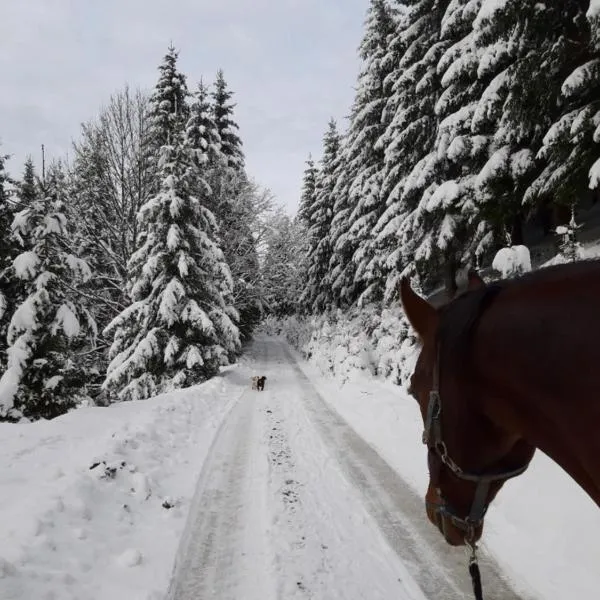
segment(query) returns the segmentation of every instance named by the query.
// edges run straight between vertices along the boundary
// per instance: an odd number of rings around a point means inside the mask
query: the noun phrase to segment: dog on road
[[[253,390],[262,391],[264,391],[265,382],[267,378],[266,376],[254,376],[251,378],[252,388]]]

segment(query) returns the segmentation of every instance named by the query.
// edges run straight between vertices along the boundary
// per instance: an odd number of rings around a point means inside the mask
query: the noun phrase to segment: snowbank
[[[500,273],[502,278],[506,278],[519,275],[531,271],[531,261],[529,249],[525,246],[521,245],[516,245],[500,249],[495,256],[492,263],[492,268]]]
[[[268,319],[262,324],[262,331],[269,335],[281,336],[308,361],[319,369],[322,374],[334,376],[344,383],[351,380],[362,372],[399,384],[404,383],[411,374],[413,369],[417,341],[409,327],[400,307],[380,310],[372,304],[345,314],[340,311],[332,315],[311,318],[306,320],[290,317],[282,320]]]
[[[587,17],[590,18],[598,17],[600,14],[600,0],[590,0],[589,6],[587,14]]]
[[[597,559],[600,554],[600,510],[566,473],[539,450],[526,473],[508,482],[490,507],[483,539],[484,546],[497,560],[518,590],[530,597],[551,600],[591,597],[600,586],[600,571],[597,567]],[[365,372],[356,374],[351,384],[342,384],[340,380],[322,378],[316,366],[303,364],[303,369],[322,394],[362,437],[368,441],[389,464],[423,497],[428,483],[426,452],[421,442],[422,420],[415,401],[401,387],[376,380]]]
[[[30,424],[0,424],[2,462],[0,468],[0,599],[27,600],[37,598],[104,600],[123,598],[151,600],[162,599],[167,587],[177,547],[198,473],[221,420],[234,401],[230,379],[238,376],[231,367],[224,375],[198,386],[143,401],[118,404],[105,408],[82,408],[50,421],[40,421]]]

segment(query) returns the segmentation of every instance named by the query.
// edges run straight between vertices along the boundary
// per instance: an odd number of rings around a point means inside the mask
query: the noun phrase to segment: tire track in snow
[[[285,344],[275,341],[262,341],[265,345],[273,347],[271,352],[283,356],[295,372],[303,391],[304,403],[312,421],[346,476],[361,493],[366,507],[391,547],[406,566],[429,600],[469,599],[473,598],[471,583],[467,568],[467,558],[464,550],[448,546],[437,531],[425,518],[423,501],[389,464],[362,438],[351,427],[323,398],[295,360]],[[519,595],[504,578],[498,565],[491,557],[480,550],[479,554],[485,598],[489,600],[525,600],[525,596]]]
[[[271,578],[263,576],[269,572],[264,532],[260,517],[262,513],[259,504],[263,496],[260,486],[265,476],[260,473],[261,461],[256,459],[253,441],[257,436],[255,418],[256,404],[251,395],[244,392],[222,424],[216,436],[199,478],[195,495],[191,505],[185,531],[181,541],[167,598],[171,600],[232,600],[242,598],[250,600],[269,600],[274,597],[269,585]],[[261,559],[266,564],[264,569],[260,568]]]
[[[274,558],[279,575],[277,583],[278,591],[277,598],[311,597],[310,584],[306,576],[312,570],[304,564],[306,555],[306,533],[304,526],[302,491],[303,484],[297,480],[295,460],[289,442],[283,416],[277,399],[268,391],[266,395],[267,404],[261,408],[265,416],[265,433],[268,437],[269,480],[275,491],[272,497],[280,505],[279,510],[273,510],[273,527],[279,531],[283,530],[286,534],[279,536]],[[289,558],[295,556],[295,561]]]

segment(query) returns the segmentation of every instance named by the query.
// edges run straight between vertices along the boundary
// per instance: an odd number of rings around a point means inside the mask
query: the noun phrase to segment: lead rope
[[[484,600],[483,596],[481,578],[476,551],[477,549],[476,544],[467,543],[471,550],[468,567],[469,573],[471,577],[475,600]]]

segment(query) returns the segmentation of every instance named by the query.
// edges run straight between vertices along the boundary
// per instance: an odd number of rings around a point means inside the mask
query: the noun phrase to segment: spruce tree
[[[331,193],[332,211],[332,216],[329,233],[331,248],[328,277],[331,289],[331,300],[334,306],[341,307],[346,307],[351,304],[356,294],[354,280],[355,266],[352,260],[355,246],[348,237],[348,230],[350,226],[350,216],[353,206],[350,202],[356,198],[350,196],[350,189],[354,180],[356,164],[349,161],[347,150],[349,140],[348,136],[340,136],[340,144],[333,171],[334,186]]]
[[[9,157],[0,155],[0,371],[5,371],[7,358],[6,354],[7,346],[6,340],[8,325],[15,307],[16,294],[18,285],[11,268],[13,261],[17,254],[16,244],[11,234],[11,225],[13,217],[13,208],[8,187],[9,178],[5,168],[5,162]]]
[[[310,226],[310,218],[315,200],[316,186],[316,181],[318,170],[313,160],[311,155],[310,155],[305,163],[306,167],[304,171],[301,195],[298,213],[298,220],[308,229]]]
[[[218,132],[221,142],[221,152],[226,158],[226,165],[237,170],[242,170],[244,167],[244,157],[242,149],[242,142],[237,132],[239,127],[233,117],[235,105],[231,100],[234,95],[229,89],[224,77],[223,71],[219,69],[216,79],[212,95],[213,101],[213,113]]]
[[[159,68],[159,78],[150,100],[149,121],[146,144],[148,149],[150,163],[156,174],[159,172],[158,162],[161,148],[173,142],[173,135],[184,130],[189,114],[187,100],[189,95],[185,75],[177,69],[178,52],[174,47],[170,46]],[[160,186],[160,182],[156,180],[153,188],[154,192]]]
[[[21,253],[22,249],[12,232],[12,223],[17,210],[32,206],[38,195],[35,173],[32,159],[28,158],[25,164],[22,181],[12,182],[4,168],[4,162],[7,157],[0,156],[0,230],[2,234],[0,242],[0,372],[6,368],[7,354],[7,341],[8,327],[12,316],[15,310],[25,299],[25,289],[24,282],[17,277],[12,267],[14,259]],[[8,183],[14,183],[16,188],[13,194],[8,189]]]
[[[596,71],[594,78],[595,82],[600,78],[600,68],[598,65],[598,57],[600,53],[600,2],[590,2],[590,6],[586,14],[590,27],[590,51],[594,57],[589,63]],[[597,190],[600,183],[600,158],[597,158],[589,172],[589,182],[590,188]],[[593,141],[600,144],[600,135],[596,135],[596,130],[594,130]],[[596,89],[596,83],[595,83],[591,85]],[[564,90],[563,84],[563,94],[568,95]],[[590,98],[589,103],[593,102]],[[576,91],[574,95],[578,95]],[[576,88],[576,86],[570,86]]]
[[[600,156],[600,136],[597,132],[597,126],[600,115],[598,96],[600,92],[600,41],[594,32],[598,26],[598,20],[592,11],[589,24],[579,16],[579,39],[571,39],[570,54],[578,63],[562,82],[559,100],[560,114],[545,135],[538,156],[543,167],[525,194],[525,201],[529,204],[536,202],[563,208],[562,213],[567,217],[565,208],[571,207],[574,200],[584,198],[588,192],[587,187],[597,188],[600,174],[598,167],[592,168]]]
[[[299,279],[301,280],[300,290],[305,290],[308,282],[309,252],[311,245],[310,233],[311,221],[311,217],[314,206],[316,194],[316,181],[318,174],[318,170],[311,155],[309,154],[304,172],[298,212],[295,219],[295,224],[298,230],[302,232],[301,239],[298,249]],[[304,312],[308,310],[308,305],[299,301],[297,307],[300,312]]]
[[[365,24],[365,31],[359,50],[362,66],[359,74],[356,97],[348,131],[347,157],[348,171],[350,175],[348,204],[351,211],[348,217],[347,232],[344,237],[345,253],[353,259],[345,268],[345,288],[349,290],[349,296],[353,301],[361,293],[360,302],[382,298],[384,278],[377,256],[377,241],[373,232],[376,225],[385,210],[385,200],[382,194],[382,171],[384,164],[384,146],[381,138],[390,123],[386,109],[393,91],[388,82],[395,65],[391,51],[390,44],[396,31],[397,15],[386,0],[371,0]],[[352,288],[349,283],[351,276],[353,281]],[[338,243],[336,253],[341,250]]]
[[[241,140],[237,132],[239,128],[234,117],[235,104],[231,100],[233,93],[229,90],[222,71],[218,72],[212,95],[212,116],[220,143],[219,153],[211,157],[211,168],[208,181],[213,193],[212,199],[215,216],[219,225],[223,251],[234,281],[235,306],[240,315],[239,327],[244,341],[249,340],[253,330],[259,321],[261,316],[260,295],[260,269],[254,234],[256,215],[254,209],[257,192],[256,186],[250,181],[244,167],[244,157]]]
[[[528,193],[528,189],[544,167],[537,157],[545,135],[561,113],[561,86],[566,76],[580,61],[585,50],[585,21],[582,3],[577,0],[543,4],[532,0],[507,0],[502,6],[484,2],[474,23],[474,40],[479,57],[478,77],[490,77],[490,83],[484,91],[472,120],[472,130],[474,134],[493,135],[489,160],[480,171],[477,183],[481,214],[499,229],[506,231],[514,244],[523,244],[523,226],[528,208],[523,206],[524,200],[532,201],[537,193]]]
[[[238,315],[232,304],[233,280],[219,245],[217,224],[213,215],[203,202],[211,187],[201,179],[204,160],[199,160],[199,150],[204,144],[200,141],[197,148],[191,146],[189,133],[197,125],[193,114],[184,131],[180,126],[179,102],[166,102],[157,88],[151,99],[151,112],[160,117],[153,120],[152,138],[165,140],[158,160],[160,190],[139,209],[140,244],[129,261],[131,305],[115,318],[105,331],[115,335],[110,352],[111,361],[103,387],[113,398],[121,400],[144,399],[163,391],[197,383],[212,376],[235,355],[239,347]],[[172,81],[183,85],[184,79],[176,70]],[[171,90],[171,98],[176,99],[183,95],[183,90]],[[192,190],[204,190],[205,196],[198,198],[192,195]]]
[[[14,245],[10,233],[10,227],[12,220],[12,216],[11,195],[8,189],[9,178],[5,168],[5,161],[10,157],[0,155],[0,274],[3,274],[9,264],[11,264],[13,259]]]
[[[20,208],[25,208],[31,204],[37,197],[37,187],[35,169],[31,156],[25,162],[22,180],[17,185],[18,192],[17,193],[17,200]]]
[[[222,143],[219,131],[210,100],[208,87],[200,80],[197,90],[193,93],[190,105],[190,117],[188,121],[186,131],[189,143],[195,154],[197,162],[205,168],[218,166],[222,158]]]
[[[0,419],[17,420],[21,418],[53,418],[74,407],[78,399],[85,395],[85,375],[76,363],[73,351],[75,342],[93,325],[89,316],[77,301],[76,286],[92,276],[87,263],[65,250],[70,235],[65,214],[66,203],[64,175],[59,165],[50,167],[46,183],[28,206],[17,212],[11,227],[23,250],[14,260],[12,267],[16,276],[24,282],[25,299],[13,314],[7,331],[8,351],[8,366],[0,381]]]
[[[194,164],[200,176],[198,181],[202,185],[208,184],[210,189],[194,189],[194,195],[199,198],[203,198],[203,203],[219,220],[219,200],[221,196],[221,179],[224,175],[225,163],[224,156],[221,152],[221,140],[212,110],[207,87],[200,81],[190,104],[190,116],[186,130],[187,142],[192,151]]]
[[[406,179],[402,194],[403,201],[413,209],[398,230],[400,263],[405,271],[411,269],[413,260],[426,283],[443,272],[447,292],[451,297],[456,289],[456,276],[458,268],[471,260],[471,254],[481,255],[491,243],[488,223],[478,212],[476,185],[477,176],[489,157],[490,136],[472,134],[471,123],[482,93],[489,81],[489,77],[477,77],[478,57],[474,41],[473,23],[481,4],[480,0],[456,0],[448,6],[440,24],[440,42],[447,49],[441,56],[436,69],[440,86],[435,108],[438,124],[434,144],[429,153],[415,165]],[[390,288],[397,287],[398,279],[392,279]]]
[[[397,292],[397,276],[405,269],[404,255],[413,257],[416,249],[415,243],[419,225],[415,215],[421,195],[404,189],[409,175],[434,148],[438,122],[435,106],[440,94],[441,83],[437,70],[438,62],[449,44],[440,38],[441,25],[449,0],[411,0],[403,3],[404,7],[395,16],[398,31],[390,43],[390,52],[397,57],[395,67],[389,77],[393,92],[392,96],[387,102],[385,115],[391,121],[381,139],[385,153],[384,166],[381,175],[382,195],[387,205],[375,228],[377,254],[373,262],[379,269],[377,277],[386,280],[386,299]],[[393,115],[387,114],[393,109]]]
[[[302,304],[310,311],[316,313],[323,312],[332,306],[332,293],[329,268],[332,252],[330,233],[330,228],[333,215],[333,193],[335,185],[335,172],[340,143],[340,138],[335,120],[331,119],[323,139],[324,149],[319,171],[316,179],[315,198],[310,215],[309,244],[307,260],[308,264],[307,284],[301,299]]]

